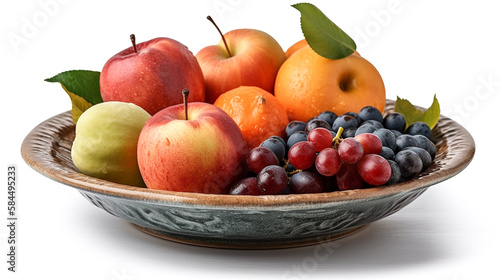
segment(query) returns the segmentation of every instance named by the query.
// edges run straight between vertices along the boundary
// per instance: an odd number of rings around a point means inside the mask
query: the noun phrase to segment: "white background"
[[[18,168],[18,273],[7,272],[7,205],[5,188],[1,188],[0,261],[0,279],[93,279],[97,280],[182,279],[322,279],[428,279],[451,280],[474,279],[499,279],[498,261],[499,241],[498,219],[499,207],[498,171],[493,165],[499,158],[497,121],[500,86],[499,5],[492,1],[417,1],[395,0],[360,1],[313,1],[318,7],[357,41],[359,52],[376,66],[384,79],[388,98],[404,97],[421,106],[429,106],[436,92],[444,114],[461,123],[475,138],[476,156],[468,168],[455,177],[432,187],[408,207],[352,236],[329,244],[333,249],[327,257],[317,258],[314,246],[293,249],[262,251],[238,251],[201,248],[164,241],[139,232],[127,223],[91,205],[74,189],[47,179],[26,165],[20,155],[20,143],[33,127],[49,117],[70,109],[70,100],[60,86],[42,81],[64,70],[77,69],[100,70],[108,58],[130,45],[129,34],[135,33],[139,42],[162,36],[173,38],[187,45],[193,53],[220,40],[218,34],[205,17],[210,14],[224,31],[239,28],[256,28],[271,34],[285,49],[302,38],[299,22],[299,12],[291,7],[296,1],[242,1],[238,0],[180,1],[132,1],[32,0],[28,1],[3,1],[0,8],[1,104],[3,186],[6,186],[6,166],[15,163]]]

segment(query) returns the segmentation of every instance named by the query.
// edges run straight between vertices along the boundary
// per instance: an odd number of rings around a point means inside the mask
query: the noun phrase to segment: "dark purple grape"
[[[317,116],[317,118],[325,121],[331,126],[333,125],[333,123],[338,116],[336,113],[329,111],[325,111],[321,113]]]
[[[430,154],[425,150],[423,148],[417,147],[407,147],[403,150],[409,150],[413,151],[419,155],[422,161],[422,171],[426,170],[432,163],[432,158]]]
[[[423,168],[423,164],[421,159],[419,155],[413,151],[409,150],[402,150],[396,154],[394,161],[397,163],[400,168],[401,172],[401,176],[405,178],[410,178],[415,176],[419,174]]]
[[[388,160],[389,163],[391,168],[391,176],[389,180],[387,181],[386,185],[391,185],[397,183],[401,180],[401,171],[399,166],[396,162],[392,160]]]
[[[279,136],[274,135],[268,138],[279,140],[277,141],[279,141],[284,145],[282,146],[286,146],[286,142],[283,138]]]
[[[286,152],[286,143],[281,137],[277,136],[272,136],[260,143],[260,147],[264,147],[269,149],[274,152],[274,153],[280,161],[281,160],[285,158]]]
[[[404,133],[406,126],[406,121],[405,117],[401,114],[396,112],[391,112],[393,113],[389,113],[384,119],[383,122],[383,126],[388,129],[391,130],[396,130],[402,133]]]
[[[405,132],[406,134],[415,135],[422,135],[430,139],[431,135],[431,131],[430,126],[423,122],[415,122],[408,127]]]
[[[236,195],[262,195],[264,194],[261,189],[257,186],[257,178],[255,177],[249,177],[240,180],[233,185],[230,189],[229,194]]]
[[[335,120],[333,125],[332,128],[333,131],[338,131],[341,126],[344,130],[345,130],[351,127],[357,128],[358,127],[358,123],[357,120],[353,117],[349,115],[343,115],[341,116],[340,116]]]
[[[344,130],[343,131],[341,135],[341,136],[343,139],[347,138],[351,138],[357,136],[355,135],[357,128],[353,127],[350,127]]]
[[[377,121],[381,123],[383,122],[383,116],[381,112],[376,108],[372,106],[366,106],[359,111],[359,115],[362,121],[373,120]]]
[[[279,161],[277,157],[274,152],[267,148],[263,147],[256,147],[251,150],[248,157],[248,163],[250,170],[256,174],[258,174],[261,170],[267,166],[274,165],[279,165]]]
[[[306,123],[305,131],[307,132],[311,131],[316,128],[324,128],[328,130],[332,130],[332,128],[328,122],[327,121],[315,118],[310,120]]]
[[[335,138],[337,133],[333,131],[330,131],[331,135],[332,135],[332,139],[334,139]]]
[[[396,153],[407,147],[413,146],[414,147],[418,147],[418,143],[416,139],[411,135],[407,134],[403,134],[396,138],[396,147],[395,151]]]
[[[291,163],[287,163],[289,164],[285,165],[285,170],[288,174],[289,173],[293,172],[297,170]]]
[[[305,122],[294,120],[296,121],[292,121],[286,126],[286,130],[287,138],[288,138],[294,133],[298,131],[305,131],[306,124]]]
[[[422,135],[414,135],[416,136],[412,136],[417,140],[418,144],[419,147],[424,149],[430,154],[432,159],[434,160],[437,150],[436,152],[436,147],[434,143],[428,138]]]
[[[361,123],[361,125],[363,125],[368,124],[376,127],[377,129],[384,128],[384,126],[379,121],[373,120],[367,120]]]
[[[382,128],[374,131],[373,134],[379,137],[382,142],[383,146],[391,148],[393,150],[397,149],[396,148],[396,137],[393,132],[388,129],[384,128]]]
[[[360,134],[367,133],[372,133],[379,128],[371,124],[367,123],[365,123],[358,127],[355,133],[355,137],[356,136]]]
[[[290,136],[287,141],[287,148],[289,149],[295,144],[302,141],[307,141],[307,139],[308,133],[304,131],[297,131]]]
[[[385,146],[383,146],[381,152],[378,154],[380,155],[386,159],[389,160],[393,160],[395,156],[395,152],[390,148]]]
[[[397,130],[391,129],[391,133],[392,131],[393,133],[396,137],[396,138],[402,135],[403,133]]]
[[[343,115],[348,115],[354,117],[356,120],[358,124],[358,127],[363,121],[357,113],[353,112],[347,112]]]
[[[257,186],[261,189],[262,193],[267,195],[276,194],[280,193],[284,191],[287,185],[288,181],[288,177],[285,169],[278,165],[271,165],[264,168],[257,176]]]
[[[283,195],[292,194],[292,191],[289,184],[288,183],[284,190],[280,193],[279,194],[279,195]]]
[[[314,173],[307,171],[302,171],[297,173],[292,176],[289,184],[291,189],[292,193],[298,194],[311,193],[318,193],[323,192],[324,188],[322,181],[319,176]]]

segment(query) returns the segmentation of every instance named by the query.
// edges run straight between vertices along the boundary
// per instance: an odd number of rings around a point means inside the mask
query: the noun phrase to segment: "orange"
[[[213,104],[220,108],[230,115],[242,131],[243,136],[250,148],[258,147],[261,142],[269,137],[274,135],[282,137],[286,136],[286,127],[288,123],[288,117],[285,109],[272,94],[258,87],[252,86],[242,86],[228,91],[219,96]]]
[[[285,107],[290,121],[297,120],[306,121],[326,110],[332,111],[339,115],[349,112],[357,112],[365,106],[371,105],[383,112],[386,101],[385,87],[381,75],[373,65],[366,59],[356,54],[340,59],[327,59],[314,52],[309,46],[305,45],[294,52],[283,64],[277,74],[274,93],[279,102]]]
[[[304,39],[301,40],[295,43],[286,50],[285,54],[288,59],[294,52],[295,52],[299,49],[300,49],[305,46],[308,45],[307,41]]]

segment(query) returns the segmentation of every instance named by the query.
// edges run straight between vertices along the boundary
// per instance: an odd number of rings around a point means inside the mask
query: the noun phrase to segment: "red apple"
[[[204,101],[204,80],[202,71],[195,57],[186,46],[175,40],[167,38],[158,38],[135,45],[135,38],[131,35],[133,46],[122,51],[110,58],[103,67],[100,77],[100,88],[103,101],[118,101],[134,103],[153,115],[160,110],[169,106],[182,103],[182,97],[179,93],[185,88],[189,88],[192,92],[189,101]]]
[[[246,159],[248,155],[248,148],[239,128],[229,115],[219,108],[211,104],[200,102],[191,102],[189,106],[188,118],[185,117],[185,108],[182,104],[169,107],[158,112],[144,125],[138,140],[138,163],[141,174],[147,187],[151,189],[188,192],[211,193],[215,194],[228,193],[230,186],[245,175],[248,170]]]
[[[196,56],[205,77],[205,88],[206,102],[214,103],[218,96],[227,91],[242,86],[257,86],[269,92],[273,93],[275,79],[279,68],[286,58],[284,51],[276,40],[268,34],[262,31],[251,29],[235,29],[223,35],[223,39],[216,45],[207,46],[199,51]]]

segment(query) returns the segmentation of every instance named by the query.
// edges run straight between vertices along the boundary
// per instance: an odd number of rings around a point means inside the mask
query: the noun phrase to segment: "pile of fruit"
[[[219,44],[203,48],[195,56],[184,44],[169,38],[157,38],[136,45],[135,36],[131,35],[132,46],[116,54],[107,61],[101,71],[66,71],[46,80],[60,83],[71,98],[73,106],[71,112],[76,128],[71,156],[76,168],[83,174],[123,184],[162,190],[219,194],[236,194],[259,195],[337,191],[393,184],[416,176],[430,165],[437,149],[430,139],[432,130],[439,117],[439,108],[433,105],[425,112],[417,109],[406,100],[398,99],[395,112],[383,115],[386,99],[384,83],[377,69],[358,53],[353,40],[310,3],[292,5],[301,12],[302,30],[305,37],[284,51],[276,40],[265,32],[252,29],[237,29],[224,34],[217,28],[222,38]]]
[[[389,113],[384,118],[380,111],[372,106],[365,106],[359,113],[351,112],[338,116],[333,112],[326,111],[306,122],[292,121],[286,127],[286,140],[278,136],[272,136],[262,142],[259,147],[252,148],[248,158],[250,170],[249,176],[234,184],[230,190],[230,194],[263,195],[270,194],[313,193],[355,189],[384,185],[391,185],[412,178],[429,167],[436,154],[436,147],[430,139],[431,128],[424,122],[415,122],[407,128],[405,117],[399,113]]]

